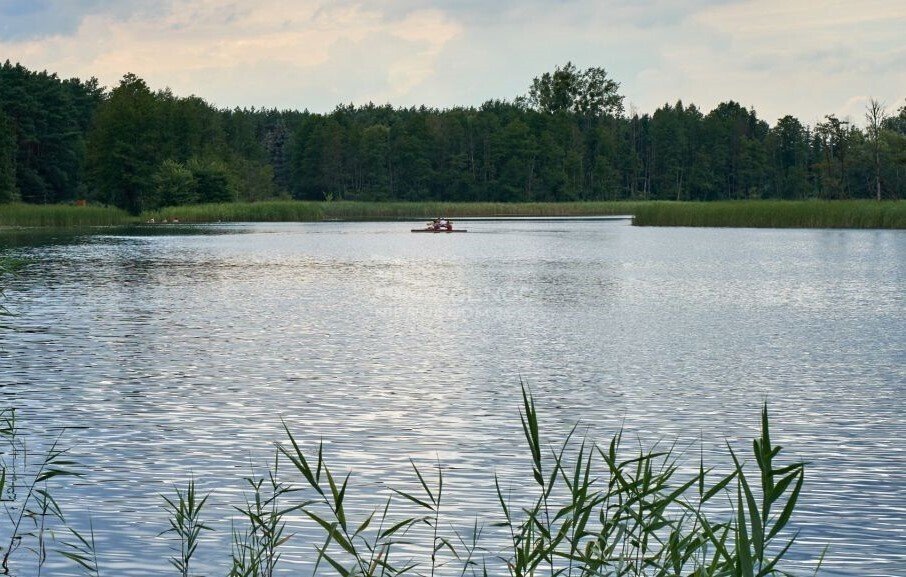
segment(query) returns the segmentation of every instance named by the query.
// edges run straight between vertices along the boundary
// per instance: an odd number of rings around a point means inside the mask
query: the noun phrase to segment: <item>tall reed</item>
[[[555,203],[490,203],[486,202],[460,203],[428,202],[385,202],[379,203],[342,201],[322,203],[325,218],[342,220],[391,219],[431,218],[441,216],[454,217],[550,217],[628,215],[632,213],[637,203],[627,202],[577,202]]]
[[[198,497],[194,479],[189,482],[185,490],[175,489],[175,497],[162,496],[165,502],[165,507],[170,514],[169,522],[170,527],[161,534],[173,534],[177,543],[176,554],[170,558],[170,563],[179,573],[180,577],[190,577],[190,563],[199,543],[199,538],[202,531],[212,529],[201,520],[201,513],[209,496]]]
[[[412,461],[415,492],[390,488],[383,504],[369,512],[347,506],[353,488],[351,472],[339,477],[325,459],[323,443],[308,452],[284,423],[287,442],[278,444],[272,468],[266,476],[248,477],[246,504],[236,507],[242,523],[233,525],[230,577],[271,577],[278,573],[283,545],[294,536],[286,531],[287,521],[307,521],[322,537],[312,544],[313,574],[327,573],[345,577],[378,577],[455,575],[474,577],[506,574],[512,577],[707,577],[758,577],[790,575],[787,557],[798,539],[791,526],[805,480],[805,464],[782,459],[782,449],[773,442],[767,406],[761,408],[760,433],[751,446],[754,463],[745,461],[728,443],[729,471],[718,475],[700,459],[695,470],[682,469],[674,448],[625,449],[622,431],[603,444],[576,434],[575,426],[560,442],[551,442],[542,429],[535,400],[524,386],[520,414],[530,476],[520,482],[522,498],[513,500],[503,478],[493,477],[499,509],[494,526],[508,534],[505,547],[483,541],[484,531],[478,523],[463,533],[448,523],[443,514],[456,506],[448,504],[442,468],[432,480]],[[56,440],[39,460],[11,467],[20,456],[15,410],[0,411],[0,438],[15,442],[1,454],[0,491],[10,524],[4,526],[2,571],[9,571],[11,554],[25,543],[41,567],[45,561],[49,519],[66,523],[46,484],[51,478],[76,474]],[[198,494],[194,481],[163,499],[171,517],[167,531],[179,542],[171,562],[178,574],[187,577],[202,532],[210,529],[201,519],[208,497]],[[61,552],[90,575],[100,577],[92,526],[89,536],[71,531],[76,540],[65,542]],[[415,555],[411,546],[420,540],[422,556]]]
[[[574,439],[575,428],[560,445],[549,445],[542,435],[534,399],[523,387],[522,423],[536,496],[526,503],[512,503],[499,478],[494,478],[502,519],[497,525],[509,532],[509,548],[494,555],[481,555],[481,544],[464,540],[460,533],[442,534],[443,477],[441,472],[433,488],[413,462],[419,493],[393,492],[423,512],[389,525],[391,500],[356,523],[348,517],[344,504],[351,476],[336,479],[325,461],[321,445],[313,456],[307,456],[288,429],[289,445],[279,447],[315,498],[300,504],[300,510],[324,532],[324,544],[315,547],[318,566],[323,562],[340,577],[415,574],[428,576],[449,565],[438,554],[446,551],[460,565],[459,575],[509,574],[513,577],[670,576],[733,576],[748,577],[789,574],[782,563],[797,539],[788,530],[804,481],[803,462],[778,463],[781,448],[772,444],[767,406],[761,412],[761,434],[753,443],[757,472],[753,478],[732,448],[728,447],[733,466],[731,472],[717,476],[700,461],[697,474],[681,476],[674,449],[638,450],[627,455],[622,448],[622,433],[618,433],[603,447],[590,439]],[[396,556],[398,537],[423,524],[429,528],[426,559]]]
[[[190,205],[163,208],[159,210],[141,214],[141,221],[159,223],[177,221],[181,223],[251,222],[306,222],[323,220],[322,203],[297,201],[265,201],[261,202],[247,203],[242,202]]]
[[[746,201],[712,202],[654,202],[641,204],[635,209],[633,224],[637,226],[727,227],[778,228],[845,228],[900,229],[906,228],[906,201],[887,201],[881,202],[865,200],[849,201],[776,201],[752,200]]]
[[[276,454],[272,471],[268,471],[267,477],[249,477],[245,480],[251,496],[247,498],[244,507],[235,507],[247,525],[244,531],[233,527],[230,577],[273,577],[282,554],[279,548],[289,540],[290,536],[285,533],[287,516],[309,503],[305,502],[285,506],[284,501],[296,490],[279,480],[279,453]]]
[[[633,224],[640,226],[759,227],[764,228],[859,228],[906,229],[906,203],[899,201],[769,201],[765,200],[706,202],[637,201],[540,203],[480,203],[316,201],[281,200],[250,203],[227,203],[177,206],[144,213],[139,217],[133,217],[118,209],[105,207],[58,205],[48,206],[17,204],[0,205],[0,227],[80,227],[121,225],[151,222],[209,223],[226,222],[294,222],[392,220],[428,219],[439,216],[456,217],[572,217],[621,215],[634,216]]]
[[[276,222],[342,220],[386,220],[425,219],[440,216],[461,217],[530,216],[540,217],[551,216],[581,216],[626,215],[631,213],[636,203],[616,202],[530,203],[477,203],[408,202],[302,201],[265,201],[267,202],[208,204],[170,207],[143,214],[142,219],[146,222],[172,222],[175,218],[179,223],[242,222]]]
[[[84,227],[121,225],[135,223],[136,219],[124,211],[116,208],[95,206],[49,205],[16,204],[0,204],[0,227]]]
[[[67,457],[68,449],[62,448],[60,442],[64,430],[52,439],[47,447],[31,450],[28,441],[21,433],[14,408],[0,409],[0,498],[6,522],[0,525],[0,573],[9,574],[19,551],[30,553],[33,557],[38,575],[47,560],[48,540],[53,538],[54,525],[66,526],[63,512],[52,493],[51,482],[57,478],[81,476],[75,468],[76,463]]]

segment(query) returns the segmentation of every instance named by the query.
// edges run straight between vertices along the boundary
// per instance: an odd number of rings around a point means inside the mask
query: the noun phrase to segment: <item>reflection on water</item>
[[[705,438],[706,461],[724,466],[724,439],[745,448],[757,429],[760,404],[769,401],[777,442],[810,463],[798,525],[804,549],[815,554],[829,542],[828,575],[896,575],[906,561],[903,544],[906,494],[903,415],[906,237],[900,232],[638,229],[621,222],[473,222],[467,235],[411,235],[408,223],[254,225],[150,227],[32,243],[19,240],[10,251],[28,263],[7,289],[8,306],[18,312],[13,329],[0,332],[0,392],[5,406],[19,406],[32,427],[73,426],[66,439],[89,474],[59,497],[75,524],[93,518],[103,568],[116,575],[168,575],[169,543],[158,534],[167,527],[159,495],[193,477],[212,495],[208,516],[218,528],[198,549],[199,572],[224,574],[232,506],[242,503],[243,477],[273,457],[273,442],[283,439],[281,418],[309,448],[321,440],[337,471],[353,470],[352,511],[373,507],[387,497],[386,487],[413,488],[409,456],[428,469],[439,460],[444,468],[449,520],[459,527],[498,520],[493,474],[518,490],[529,466],[517,414],[520,380],[532,386],[553,441],[579,420],[594,438],[606,440],[620,427],[648,441],[677,439],[697,457],[699,438]],[[309,528],[294,519],[297,536],[287,545],[287,571],[310,567],[314,557]],[[54,568],[55,576],[77,573],[68,565]]]

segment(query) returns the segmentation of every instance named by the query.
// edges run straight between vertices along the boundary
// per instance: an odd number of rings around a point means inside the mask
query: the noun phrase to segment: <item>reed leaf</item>
[[[309,510],[302,510],[305,514],[323,528],[332,541],[334,541],[347,552],[353,555],[357,553],[352,545],[338,529],[338,523],[332,523],[324,519],[320,516]]]
[[[804,475],[800,474],[796,484],[781,514],[775,522],[768,535],[768,540],[774,538],[788,523],[795,509],[801,490],[804,480]]]
[[[738,567],[740,577],[753,577],[754,573],[753,559],[751,553],[751,546],[748,535],[743,497],[742,478],[737,488],[737,505],[736,534],[735,544]]]

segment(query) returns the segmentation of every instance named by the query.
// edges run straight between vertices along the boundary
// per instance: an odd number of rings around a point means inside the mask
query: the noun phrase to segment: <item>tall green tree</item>
[[[553,73],[547,72],[533,80],[526,100],[531,107],[544,113],[570,112],[585,116],[618,115],[623,111],[623,96],[618,93],[620,84],[609,77],[605,69],[600,67],[592,67],[579,71],[570,61],[562,67],[558,65]]]
[[[154,204],[151,200],[154,196],[154,174],[161,162],[160,134],[157,128],[158,115],[156,99],[144,81],[131,73],[127,73],[99,109],[94,127],[89,134],[88,147],[89,176],[98,194],[97,199],[137,214]]]
[[[7,116],[6,116],[0,108],[0,204],[7,203],[18,199],[18,193],[16,185],[16,142],[13,127]]]
[[[24,201],[38,203],[51,203],[71,200],[80,194],[84,160],[84,135],[99,101],[101,92],[94,79],[84,83],[77,80],[61,80],[54,74],[31,72],[19,64],[14,65],[7,61],[0,68],[0,108],[12,127],[15,141],[15,163],[16,187]]]
[[[817,165],[820,176],[821,189],[824,198],[848,198],[848,164],[852,132],[847,121],[838,119],[835,115],[827,115],[824,122],[818,123],[816,127],[814,143],[816,148],[820,151],[820,161]]]
[[[892,115],[885,119],[883,126],[884,130],[880,133],[885,143],[881,150],[886,152],[882,160],[884,176],[889,188],[891,197],[895,199],[906,197],[906,102],[898,110],[896,115]]]
[[[63,202],[86,197],[136,212],[160,206],[239,199],[253,201],[290,196],[301,199],[497,201],[535,200],[544,201],[619,199],[713,200],[745,198],[874,197],[899,198],[906,194],[906,105],[888,119],[878,114],[863,132],[832,116],[812,128],[787,115],[771,127],[752,111],[730,100],[705,113],[693,105],[667,104],[650,114],[623,114],[619,84],[601,68],[578,69],[572,62],[534,79],[527,95],[513,101],[491,100],[479,106],[441,110],[423,107],[395,108],[389,105],[341,105],[328,114],[269,109],[218,110],[197,96],[179,97],[168,89],[153,91],[138,77],[129,73],[107,94],[95,80],[62,79],[6,63],[0,67],[0,202],[16,198],[35,203]]]
[[[190,160],[187,166],[194,178],[197,201],[203,203],[218,203],[235,201],[237,196],[234,188],[231,184],[229,171],[224,163],[217,160],[203,161],[196,158]]]
[[[655,153],[654,164],[653,185],[655,198],[683,200],[688,168],[690,143],[684,120],[685,111],[682,102],[678,102],[674,108],[668,104],[656,110],[652,117],[652,139]]]
[[[801,199],[808,197],[811,193],[811,187],[809,183],[809,165],[810,153],[808,129],[797,119],[791,115],[787,115],[777,121],[776,125],[770,131],[767,142],[772,164],[771,174],[773,181],[773,197],[778,198]]]
[[[146,199],[146,209],[154,209],[166,206],[175,206],[195,203],[198,199],[198,184],[192,171],[183,164],[171,159],[166,159],[159,167],[154,176],[154,196]]]

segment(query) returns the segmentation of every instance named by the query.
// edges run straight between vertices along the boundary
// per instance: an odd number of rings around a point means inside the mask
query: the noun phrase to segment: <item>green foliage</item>
[[[148,205],[153,193],[153,174],[160,161],[159,133],[156,132],[155,99],[145,82],[133,74],[126,74],[99,109],[94,125],[88,139],[88,163],[89,175],[98,195],[97,200],[122,208],[136,216]]]
[[[194,177],[198,201],[202,203],[221,203],[235,201],[236,195],[230,184],[229,174],[225,165],[219,161],[205,162],[194,159],[189,162],[188,167]]]
[[[16,200],[16,194],[10,195],[8,183],[10,164],[8,145],[8,129],[12,128],[15,147],[14,154],[15,186],[22,200],[33,203],[57,203],[75,199],[81,190],[84,169],[85,135],[101,97],[96,78],[83,82],[77,79],[61,80],[54,74],[31,72],[18,64],[13,65],[7,60],[0,68],[0,202]]]
[[[164,206],[171,206],[196,203],[198,196],[198,187],[193,172],[182,164],[171,159],[166,159],[159,167],[154,177],[155,189],[156,194],[153,202],[149,208],[155,209]]]
[[[264,162],[235,157],[229,163],[232,180],[239,202],[258,202],[273,199],[284,199],[290,196],[275,184],[275,174],[273,166]]]
[[[155,210],[162,207],[191,205],[198,202],[209,204],[235,201],[236,196],[231,180],[231,176],[225,164],[218,161],[204,162],[193,157],[185,164],[169,159],[163,161],[154,176],[155,195],[147,201],[147,210]],[[265,172],[265,177],[270,176]]]
[[[561,68],[558,65],[553,73],[545,73],[533,80],[527,99],[528,103],[535,109],[545,113],[570,112],[584,116],[617,115],[623,112],[623,96],[618,93],[619,83],[609,78],[604,68],[593,67],[580,71],[570,62]]]

